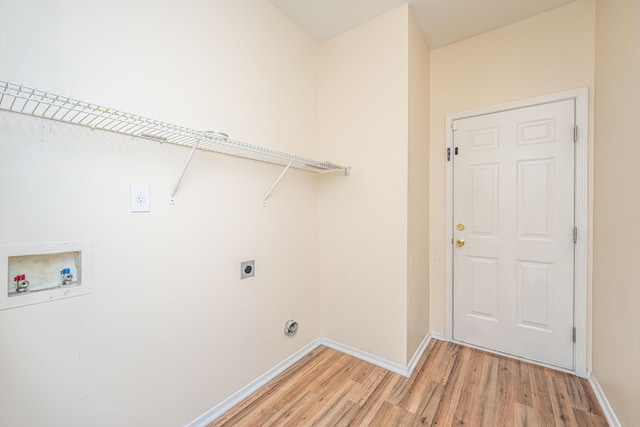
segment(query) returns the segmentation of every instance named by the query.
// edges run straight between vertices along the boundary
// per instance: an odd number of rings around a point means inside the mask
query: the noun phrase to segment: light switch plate
[[[131,212],[150,212],[150,189],[148,185],[131,185]]]

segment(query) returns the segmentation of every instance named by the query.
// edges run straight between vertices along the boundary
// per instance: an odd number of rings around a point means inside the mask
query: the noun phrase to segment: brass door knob
[[[461,238],[456,240],[456,244],[459,248],[460,247],[464,246],[465,242],[464,239]]]

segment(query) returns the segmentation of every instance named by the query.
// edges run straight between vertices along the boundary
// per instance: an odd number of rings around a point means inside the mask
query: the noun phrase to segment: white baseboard
[[[187,427],[204,427],[236,405],[264,385],[308,354],[317,347],[321,345],[321,339],[318,338],[305,346],[292,355],[281,362],[259,377],[220,403],[188,424]]]
[[[436,338],[431,333],[427,333],[423,340],[416,351],[411,359],[407,368],[407,377],[410,377],[415,369],[423,354],[432,338]]]
[[[588,379],[593,390],[604,413],[606,419],[610,427],[621,427],[621,424],[614,412],[607,398],[594,375],[593,374],[588,377]]]
[[[404,376],[409,377],[415,368],[432,337],[432,333],[428,333],[423,340],[413,356],[408,366],[405,367],[385,359],[327,338],[319,338],[311,342],[283,361],[217,405],[188,424],[187,427],[204,427],[249,396],[254,392],[301,359],[319,346],[323,345],[349,355]]]
[[[431,338],[442,341],[447,341],[445,338],[444,334],[440,333],[431,332],[430,334]]]
[[[327,338],[321,338],[321,344],[336,350],[390,371],[410,378],[410,376],[431,339],[431,335],[429,332],[424,338],[417,350],[414,354],[408,366],[404,366],[372,354],[343,344]]]
[[[406,376],[406,368],[396,363],[350,346],[340,343],[331,339],[322,337],[321,340],[321,344],[333,349],[357,358],[359,359],[388,370]]]

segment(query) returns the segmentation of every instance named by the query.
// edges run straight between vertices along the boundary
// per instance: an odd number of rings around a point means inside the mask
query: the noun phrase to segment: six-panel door
[[[457,120],[454,135],[454,257],[454,339],[490,349],[569,369],[573,369],[574,283],[574,245],[573,238],[574,216],[574,100],[568,100]]]

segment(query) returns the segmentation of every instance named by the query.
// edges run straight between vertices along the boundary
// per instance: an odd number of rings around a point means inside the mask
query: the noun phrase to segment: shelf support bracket
[[[175,204],[175,195],[182,180],[186,172],[194,154],[201,140],[197,140],[193,147],[181,172],[177,180],[173,190],[170,196],[170,203],[171,205]]]
[[[270,196],[271,194],[279,183],[280,181],[289,169],[293,163],[294,161],[295,160],[291,160],[287,165],[280,175],[276,180],[265,196],[263,200],[263,207],[266,206],[267,200]]]

